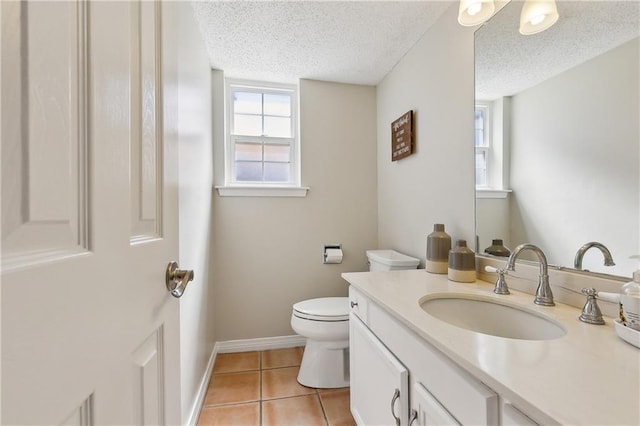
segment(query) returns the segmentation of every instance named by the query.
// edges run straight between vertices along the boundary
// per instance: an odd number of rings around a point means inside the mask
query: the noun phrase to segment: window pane
[[[271,137],[284,137],[288,138],[291,137],[291,119],[282,117],[272,117],[264,116],[264,134]]]
[[[264,163],[265,181],[274,182],[289,182],[290,178],[290,167],[288,163]]]
[[[262,117],[260,116],[247,115],[239,114],[234,114],[234,134],[240,135],[253,136],[262,136]]]
[[[290,117],[291,115],[291,95],[284,95],[264,94],[264,115],[270,115]]]
[[[290,162],[290,145],[264,145],[264,161],[281,162]]]
[[[485,134],[484,130],[485,118],[484,110],[480,109],[475,109],[475,147],[482,146],[486,146],[485,138],[484,136]]]
[[[236,143],[235,146],[235,161],[262,161],[262,146],[258,144]]]
[[[235,91],[234,94],[234,113],[247,114],[262,114],[262,93],[256,93]]]
[[[475,132],[475,146],[478,147],[483,147],[485,146],[484,137],[484,131],[481,129],[476,129]]]
[[[241,182],[262,181],[262,162],[242,162],[238,161],[236,164],[236,181]]]
[[[487,172],[486,151],[477,151],[475,158],[475,168],[476,186],[487,186]]]

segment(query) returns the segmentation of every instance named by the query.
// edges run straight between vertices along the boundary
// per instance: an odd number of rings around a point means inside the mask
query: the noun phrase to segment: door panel
[[[135,381],[134,386],[134,410],[135,424],[142,425],[155,425],[164,424],[164,415],[165,409],[164,405],[163,384],[163,361],[162,356],[164,352],[163,347],[163,331],[161,327],[152,333],[134,353],[133,358],[135,367],[134,376]]]
[[[2,393],[1,424],[180,424],[179,341],[179,303],[165,289],[164,276],[167,262],[177,259],[177,177],[176,48],[173,39],[162,35],[173,28],[170,17],[163,17],[159,2],[2,2],[2,111]],[[139,180],[132,178],[135,169]]]
[[[88,251],[87,171],[88,117],[86,113],[87,55],[87,42],[84,30],[87,20],[85,4],[71,2],[63,4],[24,2],[3,3],[2,44],[2,100],[3,104],[2,141],[2,202],[2,267],[4,271],[32,266]]]
[[[162,167],[162,115],[159,107],[161,100],[161,44],[159,38],[161,29],[160,4],[152,1],[131,4],[132,20],[131,115],[131,158],[132,230],[131,241],[134,243],[159,237],[162,230],[162,174],[158,172]]]

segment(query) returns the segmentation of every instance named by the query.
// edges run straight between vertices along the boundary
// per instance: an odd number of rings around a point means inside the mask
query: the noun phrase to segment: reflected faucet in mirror
[[[582,264],[583,258],[586,252],[590,249],[595,247],[601,251],[603,255],[604,259],[604,266],[615,266],[615,262],[614,262],[611,254],[607,247],[603,244],[598,242],[588,242],[579,248],[575,256],[574,264],[574,268],[578,270],[582,270]]]

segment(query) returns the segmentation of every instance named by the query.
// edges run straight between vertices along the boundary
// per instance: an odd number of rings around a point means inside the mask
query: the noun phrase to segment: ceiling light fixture
[[[465,26],[475,26],[483,23],[493,15],[495,11],[495,5],[493,0],[461,0],[460,5],[458,19],[459,24]]]
[[[559,17],[555,0],[526,0],[521,12],[519,32],[524,35],[532,35],[544,31],[556,23]]]

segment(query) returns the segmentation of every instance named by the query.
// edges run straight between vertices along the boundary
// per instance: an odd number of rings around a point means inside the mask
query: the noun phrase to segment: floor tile
[[[225,373],[246,371],[259,370],[260,368],[260,352],[255,352],[228,353],[218,354],[216,357],[213,372],[214,374],[219,373]]]
[[[260,371],[253,371],[247,372],[220,374],[213,375],[206,394],[204,406],[206,407],[216,405],[238,403],[256,401],[260,400]]]
[[[296,382],[304,348],[298,347],[258,352],[217,354],[214,370],[200,415],[197,426],[241,425],[245,426],[276,425],[352,426],[356,424],[350,412],[349,388],[333,389],[316,389],[303,386]]]
[[[321,390],[319,393],[320,400],[329,426],[351,426],[356,425],[350,411],[350,388],[344,388],[337,390]]]
[[[315,393],[315,389],[306,387],[301,385],[297,382],[297,376],[299,367],[290,367],[286,368],[282,368],[266,370],[262,370],[262,400],[289,397]]]
[[[295,347],[291,348],[272,350],[267,350],[262,352],[262,368],[266,369],[297,366],[300,366],[303,353],[303,347]]]
[[[297,426],[308,425],[318,426],[322,425],[326,425],[326,423],[318,397],[315,393],[311,395],[297,397],[272,400],[262,402],[262,426],[282,426],[293,425]]]
[[[197,425],[202,426],[260,426],[260,402],[232,405],[227,405],[215,407],[204,408],[201,412]]]

